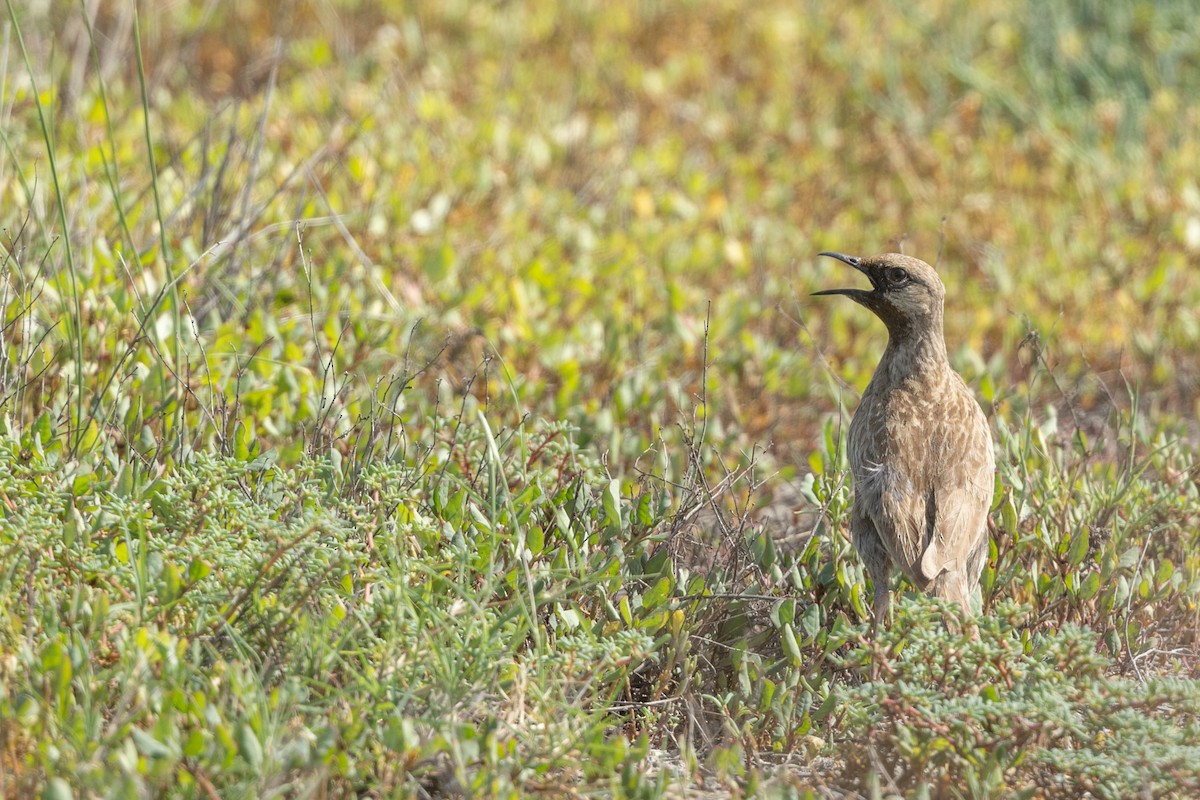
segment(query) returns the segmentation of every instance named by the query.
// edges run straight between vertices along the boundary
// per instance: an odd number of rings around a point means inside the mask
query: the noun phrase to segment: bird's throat
[[[913,375],[925,373],[936,373],[950,369],[944,337],[940,325],[936,329],[918,333],[914,331],[889,331],[889,340],[877,371],[884,370],[894,379],[902,379]]]

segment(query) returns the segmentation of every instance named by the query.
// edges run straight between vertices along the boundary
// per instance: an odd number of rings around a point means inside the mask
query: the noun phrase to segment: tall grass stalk
[[[150,126],[150,108],[141,40],[140,11],[134,11],[134,42],[142,108],[146,153],[160,235],[160,249],[163,259],[166,285],[170,287],[170,310],[172,322],[172,365],[163,364],[164,392],[164,403],[172,403],[174,412],[171,425],[164,425],[162,439],[165,447],[174,437],[178,453],[183,451],[186,422],[184,403],[184,388],[179,378],[179,373],[182,369],[182,319],[180,299],[175,284],[173,253],[167,228],[164,219],[157,165],[154,153],[154,144]],[[175,381],[170,381],[169,375],[175,376]],[[150,330],[157,331],[156,327],[152,325]]]
[[[6,0],[9,16],[29,79],[55,192],[55,198],[70,285],[69,292],[74,307],[66,306],[66,294],[63,290],[60,270],[55,269],[52,279],[64,311],[63,318],[72,347],[75,379],[75,409],[73,439],[76,445],[85,434],[84,415],[84,373],[83,366],[85,357],[82,326],[82,313],[78,290],[78,282],[73,245],[66,212],[66,202],[58,171],[53,129],[48,120],[37,85],[37,81],[12,1]],[[71,403],[69,394],[65,402]]]

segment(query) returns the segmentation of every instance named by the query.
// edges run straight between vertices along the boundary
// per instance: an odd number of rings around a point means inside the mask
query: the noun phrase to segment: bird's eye
[[[905,269],[901,268],[890,268],[887,273],[888,279],[891,284],[899,286],[909,282],[909,275]]]

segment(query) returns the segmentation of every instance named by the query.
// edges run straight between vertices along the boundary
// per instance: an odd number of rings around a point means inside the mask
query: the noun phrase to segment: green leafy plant
[[[1195,417],[1200,196],[1196,188],[1197,47],[1186,2],[1041,5],[870,2],[831,14],[785,2],[435,4],[407,10],[354,0],[299,5],[282,15],[270,4],[5,3],[0,55],[0,795],[666,795],[699,787],[736,795],[911,792],[1194,795],[1196,629],[1200,629]],[[866,638],[868,585],[844,530],[852,490],[844,457],[844,423],[884,344],[868,318],[804,301],[830,268],[808,257],[828,248],[934,254],[949,290],[945,321],[954,361],[989,409],[999,451],[993,538],[977,639],[946,632],[941,611],[908,597],[881,640]]]
[[[1112,675],[1113,661],[1097,652],[1098,636],[1085,629],[1069,626],[1049,634],[1031,634],[1021,623],[1030,610],[1009,603],[960,633],[949,633],[943,619],[953,611],[924,600],[901,606],[895,625],[872,644],[872,658],[884,668],[884,679],[840,691],[839,738],[844,737],[845,772],[871,785],[973,797],[1001,795],[1126,797],[1140,793],[1186,795],[1200,786],[1200,776],[1192,765],[1200,710],[1200,692],[1195,682],[1161,677],[1144,683]]]

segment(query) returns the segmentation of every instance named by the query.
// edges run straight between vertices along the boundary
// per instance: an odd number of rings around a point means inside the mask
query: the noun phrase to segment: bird
[[[821,252],[856,269],[870,280],[871,290],[849,288],[818,291],[813,295],[844,295],[873,312],[888,329],[888,343],[849,426],[847,450],[854,485],[850,524],[852,541],[873,584],[873,630],[885,624],[890,605],[890,577],[896,567],[920,590],[960,606],[969,620],[972,602],[988,552],[988,516],[993,495],[995,457],[989,425],[981,406],[948,360],[943,328],[945,287],[932,266],[914,257],[893,253],[863,258],[836,252]]]

